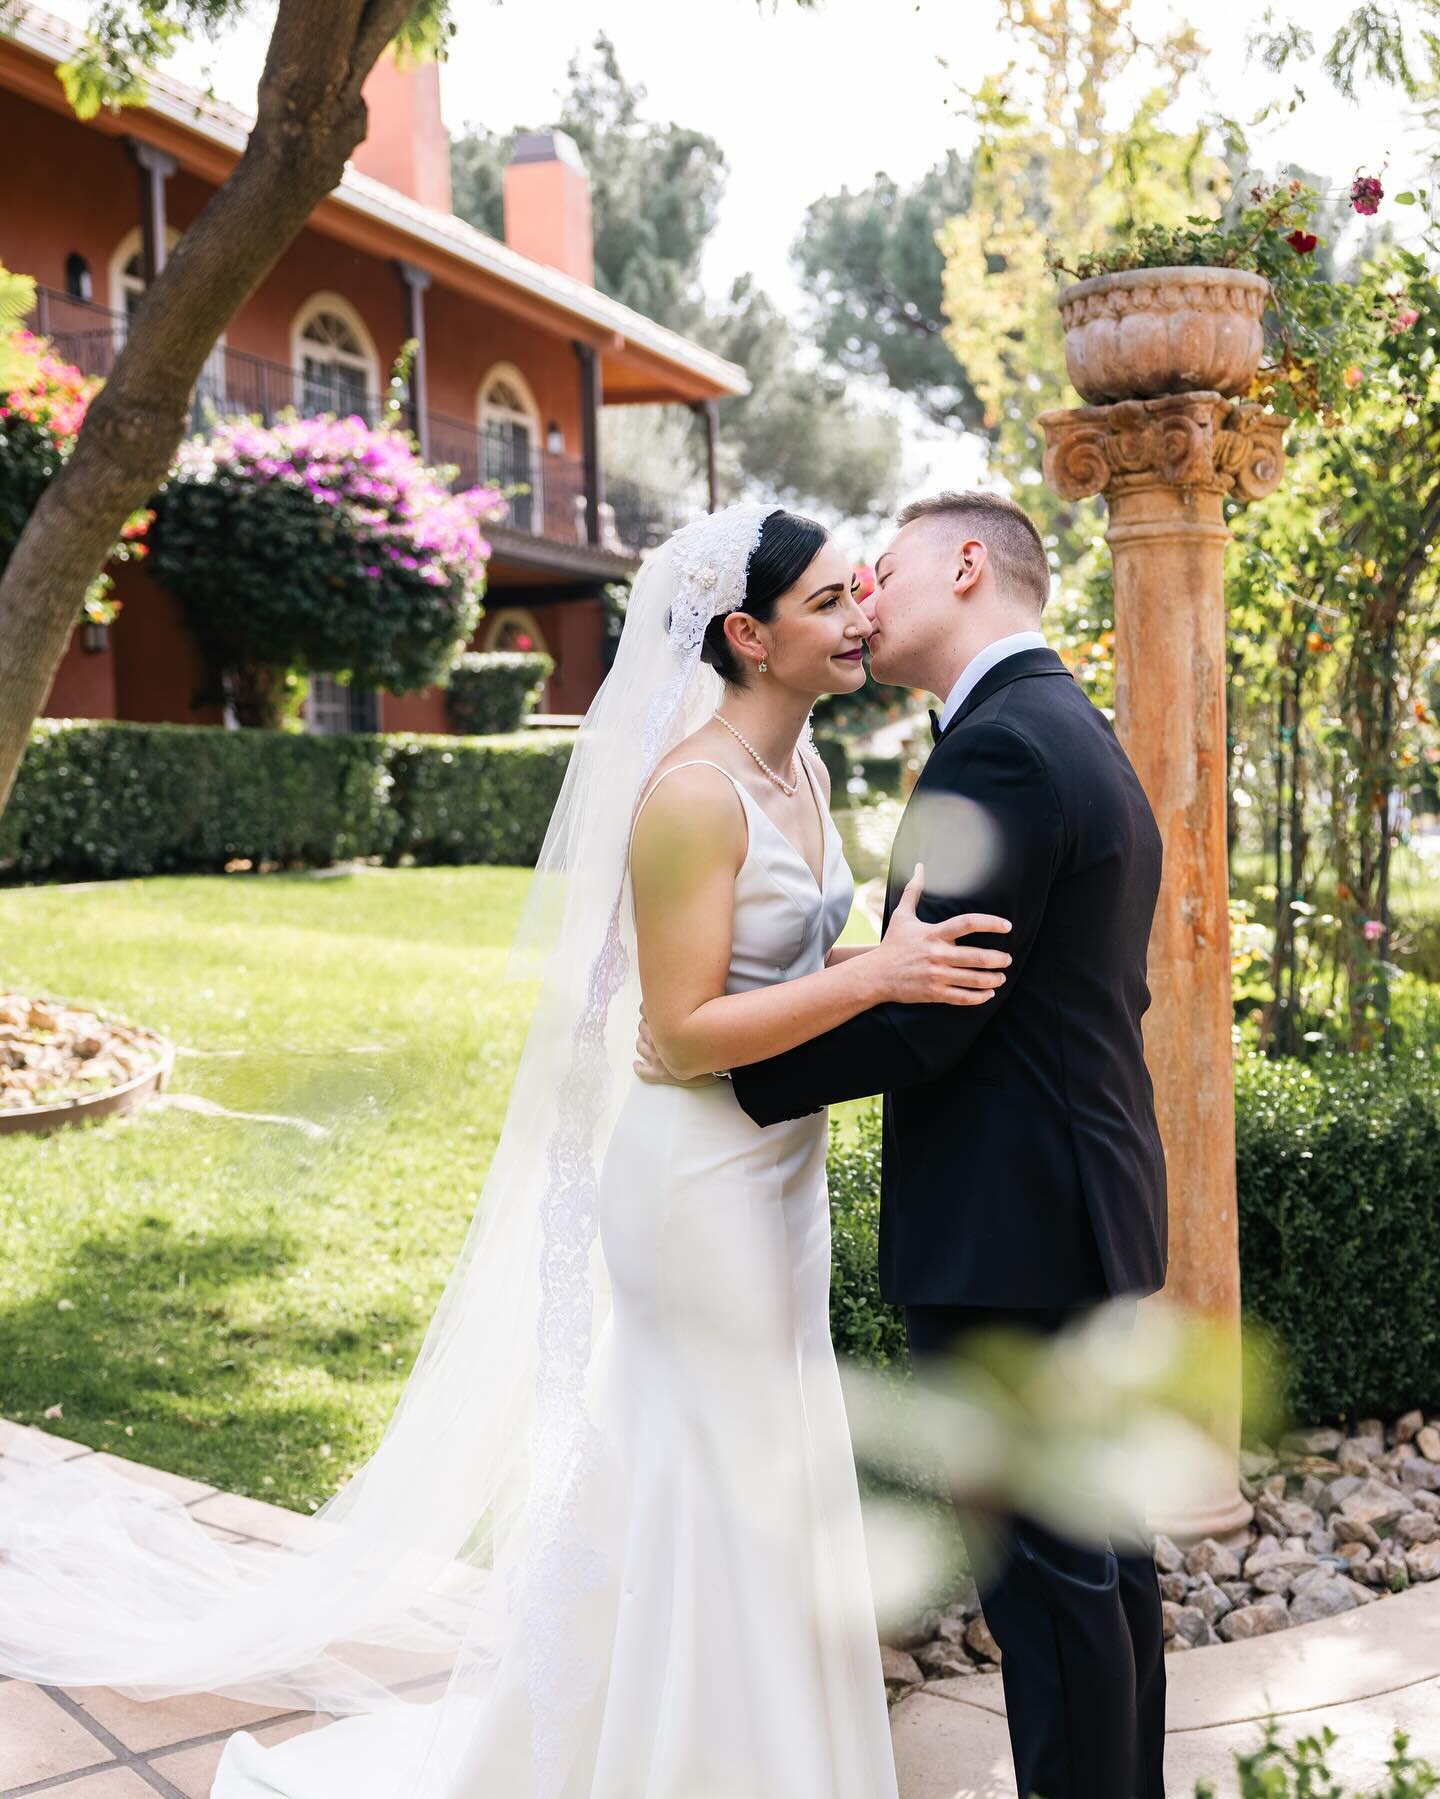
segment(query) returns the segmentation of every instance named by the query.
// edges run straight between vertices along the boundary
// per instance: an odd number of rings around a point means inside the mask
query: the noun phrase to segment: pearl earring
[[[762,659],[758,666],[758,672],[762,675],[767,672],[768,666],[768,662]]]

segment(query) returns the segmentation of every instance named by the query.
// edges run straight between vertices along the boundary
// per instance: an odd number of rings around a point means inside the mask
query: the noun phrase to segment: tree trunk
[[[378,56],[415,8],[415,0],[280,0],[258,95],[257,121],[240,162],[184,236],[144,298],[107,382],[90,407],[72,456],[43,494],[0,577],[0,810],[8,799],[31,726],[45,699],[92,579],[102,567],[124,521],[161,483],[186,426],[191,392],[218,337],[343,173],[346,160],[365,134],[367,118],[361,87]]]
[[[279,730],[284,722],[288,697],[286,668],[261,665],[237,665],[226,670],[224,681],[228,702],[236,724],[241,727],[270,730]]]

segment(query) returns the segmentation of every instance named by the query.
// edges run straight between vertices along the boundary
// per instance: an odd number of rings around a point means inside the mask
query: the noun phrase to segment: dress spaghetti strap
[[[663,771],[642,796],[632,821],[631,834],[631,843],[642,812],[653,794],[668,776],[682,769],[697,766],[705,766],[713,768],[731,782],[741,800],[743,812],[744,808],[744,792],[736,777],[722,766],[707,759],[697,758],[676,764]]]

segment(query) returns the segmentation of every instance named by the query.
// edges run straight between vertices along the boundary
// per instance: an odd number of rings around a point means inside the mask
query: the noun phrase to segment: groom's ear
[[[973,592],[980,579],[988,559],[988,548],[981,539],[970,537],[961,543],[955,565],[953,587],[956,594],[967,594]]]

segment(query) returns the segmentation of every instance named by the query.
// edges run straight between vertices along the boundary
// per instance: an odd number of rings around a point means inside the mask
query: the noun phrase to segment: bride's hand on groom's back
[[[987,913],[962,913],[934,923],[925,923],[916,913],[924,888],[924,865],[919,863],[891,915],[883,941],[873,953],[883,977],[888,999],[903,1003],[935,1003],[970,1006],[987,1003],[1002,985],[1011,959],[1007,952],[960,943],[965,936],[1007,934],[1012,928],[1009,920]]]
[[[722,1077],[709,1073],[683,1080],[673,1074],[660,1057],[642,1004],[636,1046],[636,1058],[633,1064],[634,1071],[641,1080],[654,1084],[663,1084],[691,1088],[713,1085]]]

